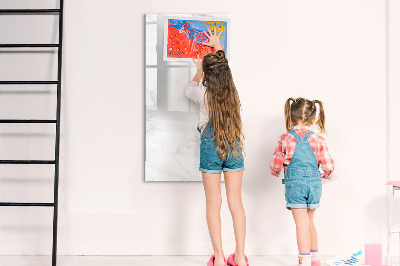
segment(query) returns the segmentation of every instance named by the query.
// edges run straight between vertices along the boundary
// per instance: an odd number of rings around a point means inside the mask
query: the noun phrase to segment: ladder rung
[[[54,203],[28,203],[10,202],[0,202],[0,206],[29,206],[46,207],[53,207],[54,205]]]
[[[56,120],[45,120],[27,119],[0,119],[0,123],[55,123],[58,121]]]
[[[0,14],[15,13],[59,13],[60,11],[60,9],[0,9]]]
[[[400,233],[400,229],[395,229],[390,232],[392,233]]]
[[[0,84],[58,84],[58,81],[0,81]]]
[[[55,160],[0,160],[0,164],[55,164]]]
[[[36,48],[53,47],[59,47],[59,45],[57,44],[0,44],[0,48],[20,48],[27,47]]]

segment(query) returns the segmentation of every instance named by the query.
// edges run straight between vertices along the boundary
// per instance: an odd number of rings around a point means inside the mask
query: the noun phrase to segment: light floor
[[[137,266],[206,266],[206,263],[209,257],[203,256],[59,256],[57,265],[60,266]],[[51,258],[47,256],[0,256],[0,266],[51,266]],[[296,264],[296,256],[250,256],[249,261],[251,266],[288,266]],[[392,259],[391,266],[398,265],[398,257]],[[323,261],[331,257],[323,257]],[[323,266],[328,264],[322,263]]]
[[[209,257],[205,256],[59,256],[57,265],[62,266],[141,266],[205,266]],[[51,265],[51,258],[47,256],[0,256],[0,266],[44,266]],[[251,266],[288,266],[296,264],[296,256],[289,257],[283,256],[250,256],[249,261]]]

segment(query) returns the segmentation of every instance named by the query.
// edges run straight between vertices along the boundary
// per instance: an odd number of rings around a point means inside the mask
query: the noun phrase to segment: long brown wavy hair
[[[320,108],[317,123],[316,123],[322,133],[326,132],[325,127],[325,117],[323,105],[323,102],[316,100],[312,101],[301,97],[299,98],[290,98],[286,100],[285,107],[285,120],[287,132],[288,131],[292,130],[295,125],[299,122],[306,124],[311,124],[311,122],[316,116],[317,111],[316,104],[318,104]]]
[[[244,146],[244,137],[242,133],[242,125],[240,112],[241,106],[238,94],[232,76],[224,50],[219,50],[214,53],[209,53],[203,57],[202,65],[204,74],[203,81],[203,85],[207,88],[205,100],[207,100],[209,115],[209,123],[212,128],[214,141],[218,149],[219,155],[224,159],[229,153],[229,147],[234,157],[239,156]]]

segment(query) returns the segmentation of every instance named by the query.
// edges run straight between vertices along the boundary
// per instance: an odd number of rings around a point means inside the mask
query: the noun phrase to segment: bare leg
[[[221,230],[221,220],[220,216],[221,204],[221,191],[220,186],[221,174],[211,174],[202,172],[203,184],[206,197],[206,214],[208,227],[210,236],[214,251],[215,257],[214,266],[224,266],[224,255],[222,247]]]
[[[316,209],[307,209],[307,211],[310,223],[310,238],[311,242],[310,249],[313,250],[318,250],[318,242],[317,233],[313,219]]]
[[[302,254],[310,253],[311,242],[310,235],[310,222],[309,217],[307,213],[307,209],[297,209],[291,208],[292,212],[296,225],[296,232],[298,248],[299,253]]]
[[[228,205],[232,216],[235,236],[236,244],[235,256],[234,260],[237,265],[242,266],[247,266],[245,259],[245,252],[244,254],[246,231],[246,218],[242,202],[241,192],[242,188],[242,183],[243,171],[238,172],[224,172],[224,175]]]

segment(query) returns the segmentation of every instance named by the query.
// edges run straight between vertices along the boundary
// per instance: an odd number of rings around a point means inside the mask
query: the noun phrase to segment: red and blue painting
[[[214,52],[214,48],[201,44],[204,42],[208,42],[208,38],[204,33],[209,29],[213,31],[216,30],[219,34],[221,31],[220,40],[221,44],[226,53],[229,54],[229,44],[228,40],[229,36],[229,20],[209,20],[189,18],[166,18],[164,28],[164,61],[190,61],[198,56],[201,58],[206,54],[210,52]]]

